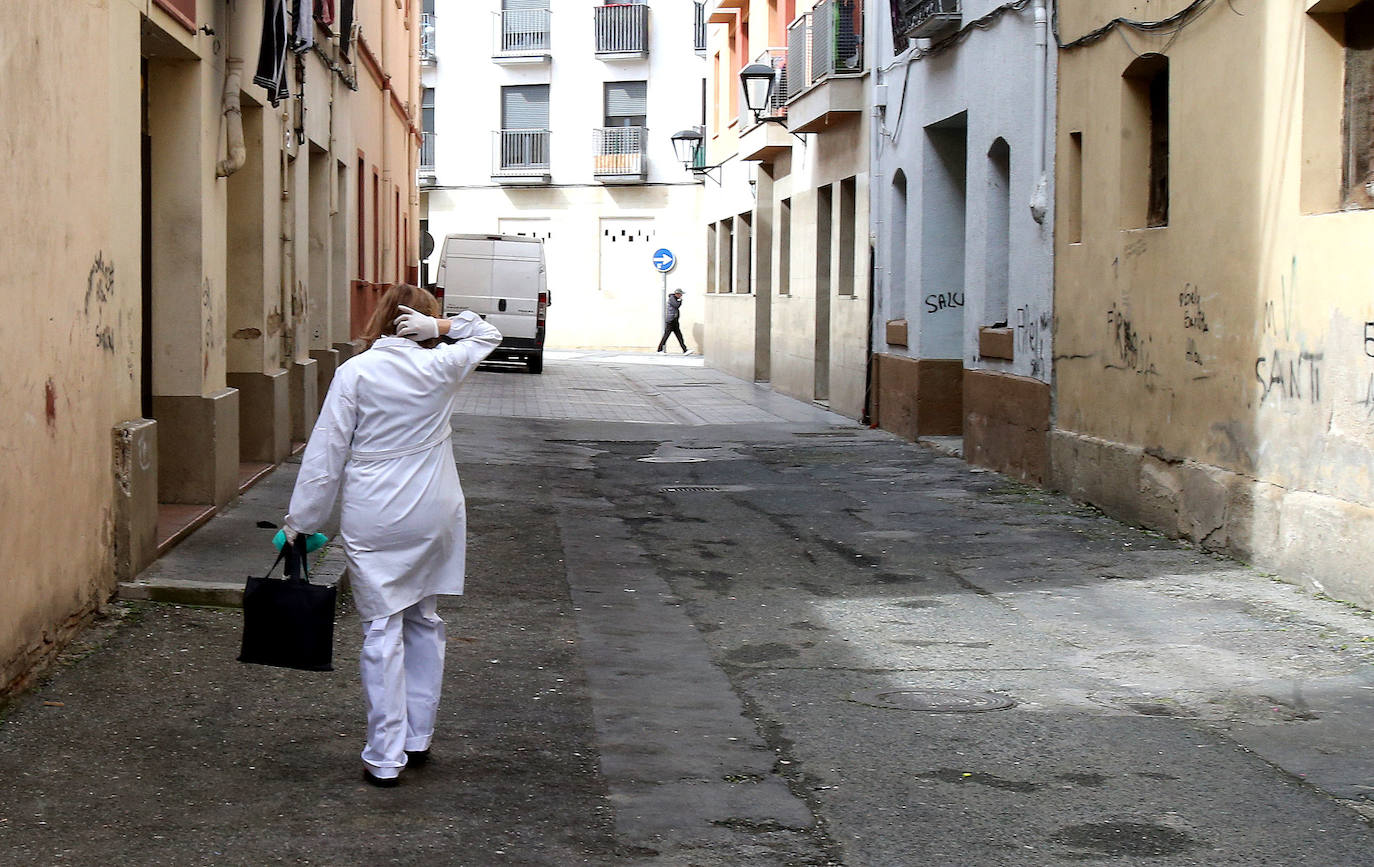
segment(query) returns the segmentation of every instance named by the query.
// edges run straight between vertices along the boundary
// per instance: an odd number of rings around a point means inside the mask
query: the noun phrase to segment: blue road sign
[[[665,274],[672,270],[675,265],[676,261],[675,255],[667,248],[660,248],[653,253],[652,261],[654,268],[658,271]]]

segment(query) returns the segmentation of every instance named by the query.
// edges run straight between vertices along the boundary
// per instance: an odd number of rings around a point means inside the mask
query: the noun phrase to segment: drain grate
[[[722,492],[721,488],[716,486],[696,485],[681,485],[679,486],[668,486],[660,488],[660,493],[709,493]]]
[[[934,713],[973,713],[1009,709],[1015,706],[1015,700],[1002,695],[966,690],[930,689],[909,690],[864,690],[853,693],[849,700],[862,704],[875,707]]]

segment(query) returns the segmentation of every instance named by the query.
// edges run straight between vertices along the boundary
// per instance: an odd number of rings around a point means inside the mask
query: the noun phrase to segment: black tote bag
[[[243,598],[244,627],[239,662],[313,671],[332,671],[332,644],[337,591],[335,587],[310,584],[305,547],[306,535],[300,535],[293,544],[285,545],[265,577],[248,577]],[[275,579],[270,576],[284,557],[286,561],[285,578]]]

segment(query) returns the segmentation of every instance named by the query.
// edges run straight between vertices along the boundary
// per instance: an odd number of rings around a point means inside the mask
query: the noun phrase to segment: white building
[[[435,274],[437,249],[449,233],[496,233],[534,236],[545,240],[551,301],[547,346],[558,348],[655,348],[662,331],[665,293],[681,287],[687,294],[681,326],[691,348],[700,348],[706,248],[695,219],[701,184],[674,159],[672,133],[703,124],[706,68],[700,4],[679,0],[598,5],[570,0],[425,0],[428,53],[423,71],[426,141],[421,176],[427,232],[439,243],[427,262],[427,274]],[[671,249],[678,263],[666,278],[654,269],[651,258],[658,248]]]
[[[1053,273],[1053,130],[1056,57],[1051,47],[1045,0],[1031,0],[1018,6],[995,0],[899,0],[870,6],[869,32],[875,36],[875,103],[879,105],[873,148],[873,196],[877,298],[873,340],[877,424],[906,436],[963,434],[966,459],[1039,483],[1048,479]]]

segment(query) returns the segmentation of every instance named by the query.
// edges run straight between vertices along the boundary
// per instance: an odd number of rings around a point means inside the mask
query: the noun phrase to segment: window
[[[719,275],[717,285],[717,292],[730,293],[734,292],[734,228],[732,219],[726,219],[720,222],[719,238],[720,250],[718,261]]]
[[[1346,13],[1344,22],[1345,44],[1345,101],[1343,180],[1343,203],[1346,208],[1374,208],[1374,0],[1365,0]]]
[[[546,130],[549,125],[549,84],[527,85],[505,86],[501,88],[502,106],[501,125],[504,130]]]
[[[604,96],[605,126],[609,128],[618,127],[647,127],[646,89],[648,84],[644,81],[625,81],[604,83]]]
[[[853,296],[855,290],[856,248],[856,208],[856,178],[851,177],[842,181],[840,187],[839,222],[838,230],[839,240],[839,266],[837,294],[841,296]]]
[[[1135,60],[1124,73],[1122,189],[1123,228],[1163,227],[1168,225],[1169,184],[1169,72],[1167,57],[1157,54],[1145,54]]]
[[[362,156],[357,160],[356,187],[357,200],[356,205],[357,261],[357,279],[361,281],[366,279],[366,185],[365,160]]]
[[[832,291],[832,237],[833,215],[833,186],[828,184],[817,188],[817,201],[815,249],[815,273],[817,297],[829,295]]]
[[[907,226],[908,204],[906,173],[899,169],[893,175],[889,221],[890,231],[887,298],[888,302],[887,319],[898,320],[905,318],[906,281],[906,266],[908,249]]]
[[[792,220],[791,216],[792,202],[790,197],[780,200],[778,218],[778,266],[776,270],[777,275],[778,295],[790,295],[791,228]]]
[[[993,142],[988,154],[985,209],[986,229],[985,235],[987,247],[984,257],[984,299],[983,322],[996,327],[1005,327],[1007,323],[1010,275],[1010,244],[1011,222],[1010,183],[1010,151],[1008,143],[1001,137]]]
[[[435,128],[435,88],[427,87],[422,89],[421,118],[421,128],[423,133],[433,135]]]
[[[752,254],[753,239],[752,226],[752,212],[746,212],[737,216],[733,222],[736,227],[735,250],[736,261],[735,268],[734,291],[743,294],[753,293]]]
[[[1083,203],[1083,155],[1082,132],[1077,131],[1069,133],[1069,140],[1064,157],[1065,162],[1063,196],[1062,225],[1067,242],[1073,244],[1082,243]]]
[[[717,280],[718,276],[718,230],[715,222],[707,225],[706,250],[707,254],[706,273],[706,293],[711,294],[718,292]]]

